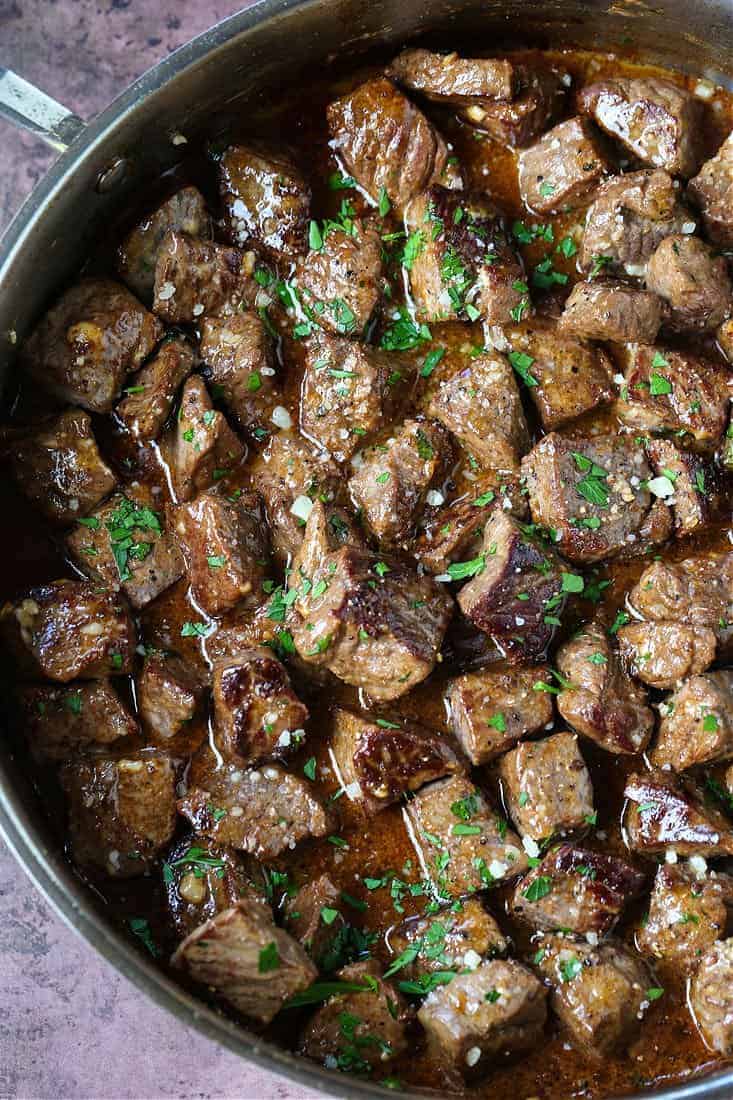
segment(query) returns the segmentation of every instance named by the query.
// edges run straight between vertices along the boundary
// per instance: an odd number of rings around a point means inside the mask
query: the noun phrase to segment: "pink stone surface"
[[[276,1098],[283,1100],[317,1100],[318,1094],[261,1071],[190,1030],[150,1002],[57,918],[0,842],[0,1100],[155,1100],[168,1097],[189,1100]],[[244,5],[220,0],[33,0],[0,0],[0,64],[16,71],[86,118],[92,117],[137,76],[176,47]],[[54,158],[42,144],[0,122],[0,232]]]

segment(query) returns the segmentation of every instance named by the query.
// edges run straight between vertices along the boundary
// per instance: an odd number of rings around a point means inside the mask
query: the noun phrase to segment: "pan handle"
[[[31,132],[42,139],[58,152],[63,152],[81,132],[85,125],[83,120],[36,87],[13,72],[0,66],[0,117]]]

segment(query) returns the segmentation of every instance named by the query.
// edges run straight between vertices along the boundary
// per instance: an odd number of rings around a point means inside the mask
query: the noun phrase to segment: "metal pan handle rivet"
[[[117,157],[99,174],[95,187],[96,191],[103,194],[111,191],[123,181],[127,174],[128,162],[124,157]]]

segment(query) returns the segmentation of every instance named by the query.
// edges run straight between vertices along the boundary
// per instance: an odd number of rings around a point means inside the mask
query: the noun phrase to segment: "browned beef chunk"
[[[100,745],[107,745],[137,733],[137,724],[110,684],[105,679],[94,682],[71,683],[68,687],[61,688],[50,685],[20,685],[17,690],[18,710],[23,732],[34,756],[40,760],[66,760],[75,752],[95,748]]]
[[[453,432],[469,453],[487,468],[515,471],[522,454],[526,453],[530,443],[529,434],[517,384],[507,360],[499,353],[488,351],[474,358],[469,366],[443,380],[430,401],[428,412]]]
[[[324,964],[344,924],[337,907],[341,904],[341,893],[326,873],[308,882],[286,901],[285,920],[289,931],[321,969],[325,969]]]
[[[676,537],[688,536],[701,528],[716,514],[721,504],[720,482],[715,468],[701,457],[690,452],[679,450],[669,439],[654,439],[647,445],[647,452],[657,477],[665,479],[668,484],[657,482],[656,486],[667,495],[666,502],[673,510]]]
[[[221,412],[214,410],[205,383],[199,375],[192,375],[183,387],[180,410],[176,420],[175,433],[170,445],[172,472],[178,500],[188,501],[198,491],[208,488],[239,462],[244,452],[244,448]]]
[[[126,388],[127,396],[116,406],[116,416],[135,438],[141,440],[156,440],[169,417],[178,389],[193,368],[196,356],[190,344],[181,337],[173,337],[162,342],[156,355],[135,375],[134,384]]]
[[[465,775],[456,775],[425,786],[406,806],[414,840],[420,851],[422,866],[441,898],[453,898],[487,888],[496,882],[522,873],[527,867],[527,858],[518,837],[482,792]]]
[[[548,124],[559,114],[564,102],[565,81],[559,73],[553,70],[540,70],[535,72],[518,65],[519,86],[511,102],[502,101],[473,104],[460,111],[461,118],[471,125],[490,134],[492,138],[505,145],[520,147],[527,145],[547,128]]]
[[[668,309],[664,319],[664,327],[673,331],[698,330],[712,330],[720,325],[730,310],[733,291],[725,257],[714,254],[709,246],[694,236],[674,235],[665,238],[650,258],[647,266],[646,287],[667,303]]]
[[[327,116],[332,148],[348,172],[376,203],[383,190],[400,216],[409,201],[434,183],[443,183],[446,187],[457,181],[455,171],[449,163],[445,143],[423,114],[386,78],[378,77],[363,84],[328,107]]]
[[[69,801],[69,826],[73,860],[79,866],[93,868],[114,877],[127,878],[143,874],[148,871],[172,837],[176,821],[175,786],[175,768],[167,755],[144,753],[124,758],[97,756],[72,760],[64,766],[60,774],[61,782]]]
[[[620,943],[609,941],[594,948],[583,940],[556,935],[545,937],[537,943],[539,950],[535,956],[541,973],[552,985],[550,1004],[573,1044],[588,1057],[605,1058],[624,1051],[637,1037],[644,1014],[650,1003],[647,992],[654,984],[644,963],[633,950]]]
[[[479,316],[491,324],[507,324],[515,312],[529,307],[524,269],[521,260],[508,243],[502,220],[493,204],[482,194],[457,192],[436,185],[411,201],[406,210],[405,223],[416,250],[410,266],[410,287],[419,317],[430,322],[454,319],[476,320]]]
[[[690,93],[676,84],[654,77],[623,77],[598,81],[582,89],[578,98],[579,110],[590,115],[604,131],[617,140],[641,162],[653,167],[666,169],[670,175],[691,176],[698,170],[700,158],[699,144],[702,128],[702,104]]]
[[[581,632],[563,645],[557,655],[557,665],[568,686],[563,685],[557,701],[559,712],[574,729],[598,743],[602,748],[615,753],[638,753],[646,748],[654,726],[654,715],[647,701],[644,689],[632,681],[625,670],[609,637],[606,621],[599,619],[585,625]]]
[[[500,1058],[522,1054],[534,1048],[541,1042],[546,1018],[546,990],[530,971],[514,960],[491,960],[483,963],[471,973],[459,975],[448,984],[432,991],[419,1010],[418,1017],[427,1034],[429,1046],[435,1056],[452,1066],[468,1079],[475,1079],[485,1074],[493,1063]]]
[[[364,331],[379,304],[382,285],[382,243],[378,232],[372,226],[365,226],[358,220],[353,220],[349,233],[337,227],[327,230],[320,249],[313,249],[297,264],[295,279],[301,295],[301,304],[319,324],[336,335],[347,333],[358,338]]]
[[[529,511],[517,481],[511,482],[499,471],[482,471],[470,495],[466,494],[442,507],[437,505],[435,511],[423,516],[420,534],[413,544],[412,551],[425,568],[435,575],[445,573],[450,564],[460,559],[472,559],[479,551],[483,529],[490,514],[495,510],[503,509],[524,520],[528,519]]]
[[[677,622],[633,622],[618,630],[619,653],[633,675],[647,684],[658,689],[671,688],[686,677],[704,672],[715,659],[717,639],[713,630],[707,627],[687,626]]]
[[[533,521],[554,530],[557,549],[573,562],[593,562],[621,554],[645,553],[650,546],[664,542],[671,532],[672,520],[668,508],[649,491],[648,482],[652,472],[643,451],[632,438],[617,435],[567,436],[552,433],[542,438],[522,462],[522,471],[526,479]]]
[[[235,311],[253,298],[253,284],[250,280],[251,266],[246,256],[238,249],[194,238],[180,232],[170,231],[160,244],[155,273],[153,312],[168,323],[194,323],[205,314]]]
[[[320,502],[315,503],[308,519],[304,541],[294,561],[290,579],[291,590],[297,590],[292,631],[298,653],[310,665],[325,667],[345,682],[358,685],[374,699],[389,700],[406,693],[431,673],[452,611],[452,599],[429,576],[420,576],[400,559],[375,554],[350,542],[334,550],[327,513]]]
[[[136,680],[136,695],[140,715],[148,734],[154,743],[166,742],[177,735],[194,716],[202,694],[202,685],[194,671],[181,659],[172,655],[153,653],[146,657]]]
[[[195,929],[237,903],[240,898],[251,898],[254,894],[243,865],[235,852],[215,845],[207,839],[189,834],[174,845],[167,854],[163,867],[163,875],[168,913],[180,939],[190,935]]]
[[[88,513],[115,487],[116,478],[101,456],[92,431],[90,416],[79,409],[67,411],[32,434],[16,442],[11,457],[11,470],[16,483],[25,496],[51,521],[62,524],[68,524]]]
[[[211,615],[217,615],[236,606],[246,597],[258,593],[267,570],[268,558],[267,532],[258,495],[253,492],[244,492],[234,501],[220,494],[215,489],[200,494],[188,503],[178,507],[175,512],[175,530],[184,555],[193,595],[198,605]]]
[[[376,961],[353,963],[339,971],[337,978],[356,987],[358,991],[342,993],[329,999],[308,1021],[301,1038],[301,1050],[307,1057],[329,1064],[337,1064],[342,1069],[363,1074],[375,1069],[384,1070],[396,1058],[405,1053],[408,1048],[406,1029],[408,1013],[404,999],[392,983],[383,979]]]
[[[672,234],[694,232],[695,219],[680,203],[678,189],[668,173],[661,169],[650,169],[612,177],[600,186],[587,213],[579,260],[580,268],[588,273],[601,265],[625,269],[634,275],[641,270],[662,240]]]
[[[189,236],[209,240],[212,235],[212,224],[203,197],[196,187],[188,186],[176,192],[135,226],[124,239],[117,253],[117,269],[121,278],[140,299],[148,303],[153,299],[154,275],[160,245],[169,230],[185,233]]]
[[[553,721],[552,695],[548,693],[534,690],[534,684],[549,679],[549,670],[546,666],[538,665],[527,668],[491,667],[454,678],[447,685],[446,698],[449,704],[453,730],[467,756],[474,765],[485,764],[509,749],[524,735],[537,732]]]
[[[180,967],[191,977],[226,1001],[238,1012],[249,1019],[268,1024],[288,998],[308,987],[317,976],[317,970],[300,945],[286,932],[275,926],[271,915],[253,896],[239,900],[194,930],[178,947],[171,960],[173,966]]]
[[[702,213],[706,233],[709,239],[718,245],[727,246],[733,244],[733,205],[731,201],[733,189],[733,137],[729,135],[713,158],[704,163],[698,174],[689,183],[687,193]]]
[[[216,755],[206,746],[192,760],[188,792],[178,803],[178,811],[191,822],[195,832],[255,856],[259,860],[273,859],[305,839],[327,835],[329,822],[323,808],[311,792],[309,783],[270,764],[258,769],[245,770],[237,763],[217,763]]]
[[[306,237],[310,206],[310,188],[301,171],[284,152],[275,153],[246,145],[233,145],[228,148],[221,159],[219,169],[219,183],[225,214],[225,223],[231,241],[241,247],[258,246],[275,259],[289,259],[306,252]]]
[[[504,798],[511,817],[521,834],[537,840],[574,829],[585,829],[593,812],[593,789],[589,773],[578,746],[577,737],[565,730],[539,741],[521,743],[501,758],[499,768]]]
[[[227,759],[249,763],[283,755],[300,743],[305,736],[303,728],[309,717],[308,710],[293,691],[286,669],[270,650],[263,649],[240,652],[235,661],[215,667],[213,677],[215,727],[218,746]]]
[[[373,720],[361,714],[340,708],[335,712],[331,746],[332,760],[340,783],[348,798],[367,813],[375,813],[396,801],[404,794],[420,789],[424,784],[459,770],[459,763],[447,739],[438,733],[405,719],[396,722],[382,718]]]
[[[548,319],[534,318],[520,327],[505,327],[502,332],[509,349],[509,359],[524,379],[528,392],[538,411],[544,429],[549,432],[612,400],[615,394],[612,382],[612,364],[606,353],[599,348],[584,341],[558,333],[556,324]]]
[[[114,595],[89,582],[60,580],[31,589],[16,602],[6,604],[0,613],[0,630],[19,666],[31,674],[66,683],[77,678],[102,679],[110,675],[125,675],[131,672],[136,641],[134,623],[125,605]]]
[[[733,902],[733,880],[725,874],[700,872],[696,873],[688,866],[665,864],[657,870],[651,897],[648,915],[636,933],[636,941],[642,953],[661,960],[686,974],[694,972],[703,957],[716,941],[724,938],[729,921],[729,907]]]
[[[628,349],[625,381],[617,407],[618,415],[626,425],[638,431],[673,433],[684,438],[686,444],[696,451],[704,453],[713,452],[719,445],[727,424],[731,392],[726,371],[712,361],[687,351],[675,351],[671,349],[639,346]]]
[[[481,553],[469,563],[456,563],[451,574],[472,576],[458,594],[458,603],[465,615],[481,630],[488,634],[508,658],[526,663],[543,656],[552,638],[556,619],[564,602],[560,563],[553,551],[542,544],[512,517],[503,511],[495,511],[486,524]],[[460,567],[465,564],[465,573]]]
[[[731,759],[733,755],[733,670],[719,670],[688,678],[669,696],[660,709],[662,715],[658,737],[650,759],[655,766],[680,772],[695,766]]]
[[[662,307],[660,299],[654,294],[619,282],[577,282],[565,303],[564,310],[559,320],[559,328],[562,333],[582,338],[622,343],[635,342],[652,345],[657,335],[662,319]]]
[[[276,374],[276,364],[272,340],[262,319],[256,312],[240,312],[231,316],[208,318],[203,322],[200,351],[202,360],[208,368],[207,374],[228,410],[244,430],[264,432],[270,425],[273,407],[283,400]]]
[[[733,938],[714,944],[703,957],[690,983],[689,1002],[692,1015],[702,1038],[708,1048],[728,1058],[733,1051]]]
[[[712,629],[723,646],[728,645],[733,634],[733,553],[701,554],[676,563],[660,561],[651,563],[644,571],[629,597],[631,605],[644,619],[654,622],[669,622]]]
[[[418,979],[421,974],[454,968],[475,970],[484,958],[505,955],[509,948],[509,943],[494,918],[476,897],[470,897],[428,916],[410,917],[391,929],[387,937],[390,949],[394,957],[393,967],[400,961],[400,975],[408,979]]]
[[[399,542],[408,537],[423,508],[430,488],[441,483],[447,471],[451,450],[450,437],[438,422],[411,420],[405,421],[384,443],[365,450],[361,462],[348,483],[352,499],[371,530],[382,542]]]
[[[512,913],[536,929],[551,931],[561,929],[590,937],[604,935],[614,926],[626,904],[641,893],[646,876],[618,858],[569,844],[564,844],[552,848],[537,866],[528,872],[516,886],[510,902]]]
[[[95,412],[109,412],[120,393],[128,373],[138,368],[153,349],[163,332],[160,322],[139,303],[122,285],[107,279],[85,279],[68,290],[46,314],[22,349],[21,358],[24,368],[40,386],[61,399]]]
[[[715,334],[718,348],[729,363],[733,363],[733,320],[728,320],[723,322]]]
[[[521,152],[518,163],[519,187],[522,200],[531,211],[541,214],[562,212],[583,204],[609,169],[609,164],[590,125],[583,118],[575,117],[563,121],[547,132],[534,144]]]
[[[522,76],[510,60],[490,58],[463,58],[454,53],[440,54],[424,49],[404,49],[391,63],[386,71],[388,76],[411,91],[418,92],[433,101],[454,106],[469,106],[495,100],[513,100]]]
[[[733,855],[733,831],[728,820],[706,799],[702,790],[691,780],[680,780],[669,772],[654,771],[629,775],[624,792],[628,804],[624,822],[627,842],[631,850],[647,855],[664,854],[668,848],[681,855],[695,855],[710,857]]]
[[[301,394],[300,421],[301,430],[332,454],[336,461],[343,462],[351,458],[360,447],[392,418],[401,388],[406,382],[391,355],[372,347],[343,338],[332,337],[322,333],[309,342]]]
[[[142,485],[122,493],[116,493],[90,516],[83,520],[66,538],[66,545],[70,558],[91,580],[113,591],[122,590],[135,609],[144,607],[179,579],[185,570],[181,554],[166,525],[162,513],[155,510],[156,500]]]

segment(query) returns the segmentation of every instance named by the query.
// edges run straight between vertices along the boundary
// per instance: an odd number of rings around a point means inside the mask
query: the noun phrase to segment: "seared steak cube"
[[[159,436],[171,412],[179,388],[193,368],[195,359],[194,351],[189,343],[181,337],[177,336],[162,342],[156,355],[135,375],[134,384],[126,388],[127,395],[116,407],[116,415],[128,431],[138,440],[154,440]]]
[[[310,188],[300,170],[286,154],[280,152],[276,154],[250,145],[233,145],[226,150],[219,164],[219,185],[225,213],[225,222],[230,239],[240,247],[260,247],[274,259],[290,259],[305,252],[310,203]]]
[[[368,813],[375,813],[396,801],[405,793],[418,790],[427,783],[459,770],[459,764],[449,742],[438,733],[405,719],[396,722],[385,719],[372,720],[360,714],[340,708],[334,714],[334,727],[330,743],[332,760],[340,783],[348,798]]]
[[[540,440],[522,462],[522,471],[526,479],[533,521],[556,531],[556,548],[572,562],[593,562],[622,553],[645,552],[648,547],[665,541],[671,531],[672,521],[667,507],[649,491],[648,484],[652,472],[643,452],[632,438],[618,435],[564,436],[552,432]]]
[[[667,303],[668,310],[664,319],[664,326],[674,331],[717,329],[731,309],[733,292],[725,257],[713,253],[710,247],[696,237],[676,235],[666,237],[649,259],[645,285]]]
[[[399,216],[411,199],[435,182],[450,186],[455,179],[455,173],[448,161],[447,149],[443,140],[420,110],[413,104],[386,78],[376,77],[329,105],[327,115],[331,146],[349,174],[377,203],[383,189]]]
[[[618,282],[577,282],[567,299],[558,324],[562,333],[577,337],[610,342],[653,344],[662,321],[662,303],[655,294]]]
[[[16,483],[25,496],[51,521],[62,524],[68,524],[85,515],[115,488],[116,478],[101,456],[92,431],[90,416],[79,409],[67,411],[26,438],[22,438],[15,444],[11,458],[11,470]]]
[[[354,219],[350,232],[329,226],[319,249],[313,249],[297,264],[295,280],[301,294],[302,306],[317,323],[336,335],[349,334],[357,337],[363,334],[379,303],[382,285],[382,244],[377,230]]]
[[[518,65],[517,70],[519,82],[514,98],[510,102],[503,101],[475,103],[462,109],[459,113],[462,119],[470,125],[489,133],[496,141],[511,147],[522,147],[533,141],[561,111],[565,94],[564,75],[548,69],[533,71]]]
[[[227,759],[249,763],[286,754],[288,749],[297,745],[304,737],[304,726],[308,719],[308,710],[293,691],[287,671],[278,659],[267,648],[241,652],[233,662],[214,667],[213,690],[215,725],[218,747]]]
[[[251,271],[243,253],[238,249],[191,237],[181,232],[169,231],[160,244],[155,272],[153,312],[168,323],[193,323],[204,315],[239,309],[242,303],[253,297],[253,285],[249,280]]]
[[[507,954],[509,944],[496,921],[477,898],[470,897],[428,916],[408,918],[388,932],[388,943],[396,965],[398,958],[401,962],[399,973],[406,978],[417,979],[421,974],[448,969],[476,969],[483,959]]]
[[[721,504],[720,484],[716,469],[700,456],[679,449],[668,439],[654,439],[647,445],[647,452],[658,478],[663,478],[671,484],[672,494],[666,498],[673,511],[675,531],[678,537],[687,536],[704,527],[717,511]],[[668,491],[670,486],[660,485],[663,490]]]
[[[518,163],[519,187],[522,200],[531,211],[541,214],[561,212],[574,208],[583,203],[609,169],[609,164],[590,125],[583,118],[575,117],[563,121],[547,132],[534,144],[521,152]]]
[[[619,629],[617,634],[620,654],[632,675],[652,687],[659,689],[672,688],[681,680],[705,671],[716,658],[717,639],[713,630],[707,627],[687,626],[677,622],[633,622]]]
[[[508,657],[525,663],[543,657],[554,633],[554,623],[563,606],[562,585],[560,564],[554,553],[526,531],[522,525],[504,511],[495,511],[486,524],[481,554],[469,564],[471,578],[458,594],[458,603],[465,615],[481,630],[488,634]],[[460,570],[460,562],[452,570]]]
[[[701,554],[679,562],[654,561],[644,571],[629,596],[630,604],[644,619],[656,622],[671,622],[710,628],[723,645],[729,643],[733,630],[733,552],[719,554]]]
[[[454,898],[492,886],[495,882],[521,874],[527,867],[527,858],[519,840],[495,806],[491,805],[485,796],[466,776],[456,775],[425,786],[407,805],[406,811],[411,823],[414,840],[421,852],[422,863],[441,898]]]
[[[243,865],[236,853],[226,848],[220,848],[207,839],[188,834],[184,839],[177,842],[167,854],[162,867],[167,909],[178,937],[182,939],[223,911],[235,905],[240,898],[248,899],[254,894]]]
[[[664,168],[670,175],[693,176],[699,167],[699,144],[702,127],[702,103],[689,92],[672,82],[653,77],[623,77],[602,80],[582,88],[578,100],[580,110],[593,118],[600,127],[643,163],[655,168]]]
[[[627,903],[640,894],[645,882],[645,876],[619,858],[569,844],[552,847],[537,866],[529,871],[516,885],[510,904],[512,913],[536,929],[551,931],[561,929],[583,935],[599,936],[607,933],[617,921]]]
[[[576,829],[585,829],[594,812],[593,789],[589,773],[578,746],[577,736],[564,731],[538,741],[521,743],[501,758],[499,768],[504,797],[510,816],[521,834],[537,840]]]
[[[64,683],[77,679],[102,679],[110,675],[130,674],[136,641],[134,624],[126,607],[113,593],[109,593],[88,582],[69,580],[59,580],[30,590],[17,602],[6,604],[0,613],[0,628],[7,644],[22,669]]]
[[[557,665],[565,680],[557,700],[559,712],[575,730],[598,743],[602,748],[615,753],[638,753],[646,748],[654,726],[654,715],[648,703],[645,690],[632,681],[623,666],[609,636],[606,621],[599,619],[585,625],[579,633],[561,647],[557,655]]]
[[[495,100],[507,101],[513,99],[520,82],[520,73],[510,60],[491,58],[463,58],[454,53],[440,54],[424,49],[404,49],[391,63],[386,71],[388,76],[411,91],[417,92],[436,102],[453,106],[469,106]]]
[[[490,667],[453,678],[447,685],[446,698],[449,705],[453,730],[463,750],[473,765],[483,765],[510,749],[523,735],[535,733],[553,722],[552,694],[534,690],[534,684],[549,678],[549,668],[539,665],[526,668],[501,667],[495,668]]]
[[[384,444],[363,451],[362,460],[348,483],[352,499],[371,530],[381,542],[399,542],[408,536],[424,505],[429,490],[443,481],[451,451],[450,438],[440,424],[429,421],[406,420]]]
[[[194,374],[186,382],[183,389],[180,408],[175,427],[175,434],[170,447],[174,479],[178,500],[189,500],[196,492],[209,487],[238,463],[244,452],[243,446],[228,424],[223,414],[213,409],[203,378]]]
[[[63,688],[50,685],[20,685],[17,690],[18,709],[23,733],[34,756],[40,760],[64,760],[70,758],[73,753],[106,745],[134,735],[137,731],[137,724],[110,684],[105,679],[94,682],[72,683]]]
[[[221,399],[243,429],[264,431],[270,423],[273,408],[282,398],[276,377],[275,358],[272,340],[262,319],[254,312],[239,312],[230,316],[207,318],[202,322],[200,356],[208,368],[207,375]]]
[[[202,693],[202,685],[194,671],[181,659],[172,655],[153,653],[145,657],[142,668],[136,679],[136,693],[139,712],[147,732],[153,743],[164,743],[176,736],[195,715]]]
[[[153,299],[154,275],[160,245],[169,230],[185,233],[189,236],[209,240],[212,235],[212,224],[202,195],[196,187],[188,186],[176,192],[133,227],[120,246],[117,256],[117,269],[121,278],[140,299],[148,303]]]
[[[708,1048],[726,1058],[730,1058],[733,1048],[733,938],[714,944],[703,957],[690,983],[689,1002],[692,1015],[703,1040]]]
[[[326,873],[308,882],[286,901],[285,919],[288,930],[320,968],[324,970],[324,961],[344,925],[343,920],[337,910],[341,902],[341,894]]]
[[[495,960],[484,962],[471,973],[459,975],[448,984],[432,991],[425,1000],[417,1015],[427,1034],[429,1047],[435,1056],[463,1074],[468,1079],[475,1079],[485,1074],[497,1059],[525,1053],[535,1048],[542,1038],[547,1013],[546,1004],[547,993],[539,980],[526,968],[514,960]]]
[[[730,759],[733,755],[733,670],[719,670],[688,678],[667,699],[661,708],[661,720],[658,737],[651,756],[654,766],[680,772],[696,766]]]
[[[521,455],[529,449],[530,440],[518,387],[511,368],[505,357],[495,352],[484,352],[473,360],[469,366],[444,379],[437,388],[428,407],[429,415],[439,420],[455,435],[470,454],[482,465],[490,469],[516,470]]]
[[[60,774],[61,782],[69,801],[69,826],[73,859],[78,866],[96,869],[116,878],[134,877],[148,871],[172,837],[176,821],[175,786],[175,767],[167,756],[145,752],[129,757],[92,756],[71,761],[64,766]]]
[[[679,780],[669,772],[655,771],[629,775],[624,792],[628,804],[624,823],[628,845],[632,850],[647,855],[663,854],[669,849],[680,855],[697,855],[708,858],[733,854],[733,831],[727,818],[706,799],[702,790],[691,780]]]
[[[590,272],[600,264],[626,270],[630,274],[640,273],[654,251],[665,238],[673,234],[694,232],[695,219],[680,203],[678,189],[669,174],[661,169],[649,169],[612,177],[600,186],[587,212],[583,237],[579,255],[579,265],[583,271]]]
[[[723,143],[714,157],[704,163],[698,174],[689,182],[687,194],[701,211],[706,233],[709,239],[718,245],[725,246],[733,244],[733,215],[731,203],[731,195],[733,188],[733,136],[729,135]]]
[[[275,926],[271,914],[253,897],[239,899],[232,907],[224,910],[194,930],[178,947],[171,960],[173,966],[181,968],[193,979],[214,992],[245,1017],[263,1024],[269,1023],[280,1010],[288,998],[308,987],[317,978],[317,970],[300,945],[286,932]]]
[[[701,959],[717,940],[725,938],[729,917],[729,907],[733,902],[733,881],[728,875],[715,873],[696,874],[689,866],[666,864],[657,869],[648,914],[635,934],[640,951],[662,961],[686,974],[694,973]]]

